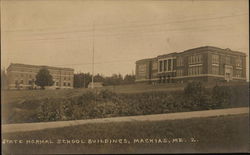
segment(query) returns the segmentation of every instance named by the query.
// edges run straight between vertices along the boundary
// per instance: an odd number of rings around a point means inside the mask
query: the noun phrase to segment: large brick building
[[[63,88],[73,88],[73,78],[74,70],[70,68],[64,68],[45,66],[39,66],[23,64],[11,63],[9,67],[7,69],[7,81],[8,89],[30,89],[39,88],[39,87],[35,85],[36,76],[40,69],[43,68],[47,68],[52,76],[54,82],[53,86],[47,87],[48,88],[54,89]]]
[[[207,82],[212,81],[246,81],[246,54],[241,52],[218,48],[217,47],[205,46],[206,47],[201,47],[184,51],[183,52],[160,55],[154,58],[145,59],[136,61],[136,82],[160,83],[183,82],[187,82],[195,80]]]

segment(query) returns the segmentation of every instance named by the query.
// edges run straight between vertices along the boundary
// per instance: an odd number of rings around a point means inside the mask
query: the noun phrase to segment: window
[[[159,65],[160,63],[159,68],[159,72],[162,72],[163,70],[162,71],[163,67],[163,61],[159,61]]]
[[[231,59],[228,55],[226,58],[226,65],[231,65]]]
[[[240,57],[238,58],[236,58],[235,62],[236,60],[236,67],[242,67],[242,58]]]
[[[217,66],[212,66],[212,74],[219,75],[219,67]]]
[[[29,85],[32,85],[32,80],[29,80],[28,84],[29,82]]]
[[[202,55],[193,55],[188,57],[189,63],[190,64],[202,63]]]
[[[146,64],[140,64],[138,67],[138,72],[139,76],[144,76],[146,73]]]
[[[155,63],[154,61],[152,69],[155,70],[157,70],[158,65],[156,61]]]
[[[194,68],[189,68],[188,73],[190,75],[192,75],[192,69]]]
[[[212,64],[219,64],[219,55],[212,55]]]
[[[178,59],[177,57],[177,66],[183,66],[183,58],[179,57]]]
[[[167,71],[167,60],[164,60],[164,71]]]
[[[240,70],[236,70],[235,72],[235,76],[238,77],[242,77],[242,71]]]
[[[170,58],[168,61],[168,71],[172,70],[171,69],[171,64],[172,60]]]
[[[191,64],[193,64],[194,60],[193,58],[195,57],[191,56],[190,60],[191,58]]]
[[[60,83],[56,82],[56,86],[59,86],[59,84]]]
[[[70,83],[68,83],[68,86],[70,86]]]
[[[199,73],[200,74],[202,74],[203,70],[202,72],[202,66],[200,66],[198,67]]]
[[[18,88],[19,82],[18,84],[18,80],[16,80],[15,83],[15,88]]]
[[[177,76],[183,76],[183,70],[179,69],[178,71],[177,69]]]
[[[196,75],[198,74],[197,67],[194,67],[193,70],[193,74]]]
[[[202,74],[202,66],[195,66],[193,67],[189,67],[188,71],[188,75],[197,75]]]
[[[64,81],[63,86],[66,86],[66,82],[65,83]]]

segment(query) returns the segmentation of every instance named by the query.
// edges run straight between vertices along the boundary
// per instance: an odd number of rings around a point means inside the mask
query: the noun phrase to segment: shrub
[[[205,90],[202,84],[198,82],[194,82],[188,84],[184,90],[184,92],[169,92],[163,91],[126,94],[118,94],[107,90],[91,91],[85,92],[78,96],[74,96],[67,98],[52,98],[32,100],[27,100],[23,102],[9,106],[10,112],[6,114],[7,118],[5,121],[13,123],[18,122],[25,122],[69,120],[97,118],[119,116],[143,115],[152,114],[179,112],[211,109],[235,107],[244,106],[248,105],[248,88],[234,89],[232,87],[224,86],[215,86],[210,92]]]
[[[230,102],[232,93],[231,87],[221,86],[215,86],[212,91],[212,98],[213,106],[219,108],[229,107],[230,106]]]
[[[184,89],[184,93],[186,97],[191,97],[195,98],[199,97],[203,95],[205,91],[205,87],[203,86],[201,82],[190,82],[192,83],[188,83],[186,87]]]
[[[203,104],[206,102],[206,95],[205,88],[202,84],[201,82],[191,82],[193,83],[188,83],[188,84],[184,89],[184,99],[185,99],[183,104],[187,106],[191,106],[190,108],[193,110],[205,110],[207,105]]]

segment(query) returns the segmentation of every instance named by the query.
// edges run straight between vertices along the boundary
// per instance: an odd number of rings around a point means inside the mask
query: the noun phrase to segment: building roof
[[[233,54],[238,54],[246,56],[246,54],[242,52],[229,49],[230,48],[223,49],[218,47],[210,46],[202,46],[200,47],[194,48],[186,50],[182,52],[178,52],[180,53],[178,54],[185,53],[193,51],[200,51],[209,50],[214,51],[225,52]]]
[[[154,59],[156,59],[156,57],[152,58],[141,59],[135,62],[138,63],[148,61],[150,61]]]
[[[170,53],[157,56],[158,58],[163,57],[168,57],[175,56],[179,53],[175,52],[172,52],[174,53]]]
[[[135,62],[138,63],[152,60],[153,59],[161,57],[174,56],[181,54],[192,52],[197,52],[197,51],[201,52],[205,51],[204,52],[208,50],[211,51],[216,51],[226,53],[235,54],[243,56],[247,56],[245,55],[247,54],[239,51],[235,51],[228,48],[224,49],[212,46],[203,46],[199,47],[190,49],[180,52],[175,52],[166,54],[158,55],[157,57],[153,58],[142,59]]]
[[[44,67],[50,69],[56,69],[59,70],[57,69],[64,70],[68,70],[73,71],[75,70],[71,68],[59,67],[48,66],[42,65],[33,65],[27,64],[15,63],[11,63],[8,68],[7,70],[11,67],[21,67],[36,68],[40,68]]]

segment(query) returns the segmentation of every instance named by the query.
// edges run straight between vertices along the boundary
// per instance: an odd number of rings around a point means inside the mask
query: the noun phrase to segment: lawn
[[[80,95],[85,92],[91,90],[87,88],[78,88],[76,89],[69,89],[49,90],[17,90],[19,91],[14,90],[10,90],[2,91],[2,103],[17,103],[21,102],[25,100],[41,99],[48,98],[66,98]],[[140,84],[123,85],[111,86],[106,86],[100,89],[105,89],[111,91],[115,93],[139,93],[157,91],[182,91],[186,85],[187,84],[179,84],[176,83],[172,84],[164,84],[158,85]],[[220,83],[220,85],[235,85],[239,87],[249,86],[249,83]],[[207,88],[211,88],[216,84],[214,83],[210,84],[205,84],[206,89]]]
[[[105,87],[97,91],[89,89],[54,90],[37,90],[7,91],[2,102],[2,123],[6,124],[11,123],[39,122],[67,120],[72,120],[96,118],[114,117],[121,116],[130,116],[156,114],[193,111],[239,107],[244,107],[249,106],[249,90],[248,85],[228,86],[222,86],[215,90],[210,88],[203,89],[196,86],[185,91],[182,90],[184,85],[164,85],[155,86],[151,85],[131,85],[111,87]]]
[[[204,152],[245,152],[249,151],[249,115],[238,115],[236,116],[227,116],[204,118],[198,118],[183,120],[144,122],[108,123],[90,124],[78,126],[61,128],[30,132],[6,134],[1,135],[5,142],[8,140],[23,140],[23,144],[3,144],[3,153],[39,153],[43,154],[54,153],[86,153],[84,154],[94,153],[98,154],[103,153],[159,153]],[[54,144],[24,144],[27,142],[31,143],[31,140],[51,140]]]
[[[92,89],[84,88],[77,88],[73,89],[68,89],[48,90],[7,90],[2,92],[4,97],[3,98],[2,103],[16,103],[21,102],[25,100],[39,99],[50,98],[66,98],[70,97],[77,96],[87,91],[89,91]],[[179,90],[183,90],[185,84],[175,84],[156,85],[138,84],[135,84],[131,85],[124,85],[110,86],[106,86],[97,90],[103,89],[111,91],[117,93],[139,93],[143,92],[160,91],[168,91]]]

